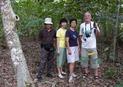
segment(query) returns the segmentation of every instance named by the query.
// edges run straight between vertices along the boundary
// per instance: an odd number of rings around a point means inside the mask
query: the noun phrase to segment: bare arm
[[[80,41],[78,37],[77,42],[79,49],[80,47]]]
[[[71,52],[69,42],[69,37],[66,37],[66,43],[69,56],[70,54],[71,56]]]
[[[57,53],[59,53],[59,38],[57,36],[57,47],[56,45],[57,49]]]
[[[100,30],[97,23],[95,23],[96,33],[95,32],[96,36],[100,36]]]
[[[82,39],[82,35],[79,35],[79,40],[78,38],[79,42],[79,46],[81,49],[82,42],[81,37]]]
[[[67,49],[70,49],[69,42],[69,37],[66,37],[66,41]]]
[[[96,36],[100,36],[101,34],[98,26],[96,30]]]
[[[81,25],[80,26],[79,37],[79,45],[81,50],[82,38],[82,34],[83,36],[82,29],[83,29]]]
[[[79,57],[80,55],[81,57],[81,46],[82,42],[81,39],[82,35],[80,36],[79,36],[77,40],[78,46]]]

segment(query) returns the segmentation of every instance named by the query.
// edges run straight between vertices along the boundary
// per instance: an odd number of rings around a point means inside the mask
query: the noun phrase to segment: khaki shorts
[[[98,54],[96,48],[94,49],[90,49],[82,48],[81,56],[80,60],[82,68],[86,68],[90,66],[91,68],[95,69],[99,68],[99,63]],[[90,61],[90,62],[89,63],[89,61]],[[90,64],[90,65],[89,66],[89,64]]]

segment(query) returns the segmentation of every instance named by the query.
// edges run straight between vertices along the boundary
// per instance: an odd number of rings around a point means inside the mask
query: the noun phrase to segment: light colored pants
[[[80,60],[82,68],[86,68],[89,67],[89,62],[90,60],[90,64],[91,68],[95,69],[99,68],[99,63],[98,54],[96,48],[94,49],[90,49],[82,48],[81,56]]]
[[[66,48],[62,48],[58,49],[60,50],[59,55],[57,55],[57,67],[62,67],[64,64],[67,58],[66,53]]]

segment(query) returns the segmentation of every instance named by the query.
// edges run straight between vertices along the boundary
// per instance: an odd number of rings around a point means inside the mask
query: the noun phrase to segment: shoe
[[[63,76],[64,75],[68,74],[66,72],[62,72]]]
[[[77,76],[77,75],[73,73],[72,74],[72,75],[75,79]]]
[[[88,77],[88,73],[84,73],[83,75],[83,79],[84,78]]]
[[[63,79],[65,77],[61,74],[60,74],[57,76],[61,79]]]
[[[50,74],[45,75],[50,78],[53,78],[53,76],[54,75]]]
[[[72,74],[69,78],[69,83],[73,82],[73,77]]]
[[[97,76],[94,76],[94,79],[99,79],[101,77]]]

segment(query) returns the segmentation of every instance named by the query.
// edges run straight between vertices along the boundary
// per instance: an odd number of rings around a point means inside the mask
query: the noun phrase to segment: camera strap
[[[91,22],[89,23],[90,25],[90,31],[92,31],[92,29]],[[87,26],[86,28],[87,24],[85,22],[85,30],[84,31],[87,31]],[[84,32],[84,33],[85,33],[86,32]]]

